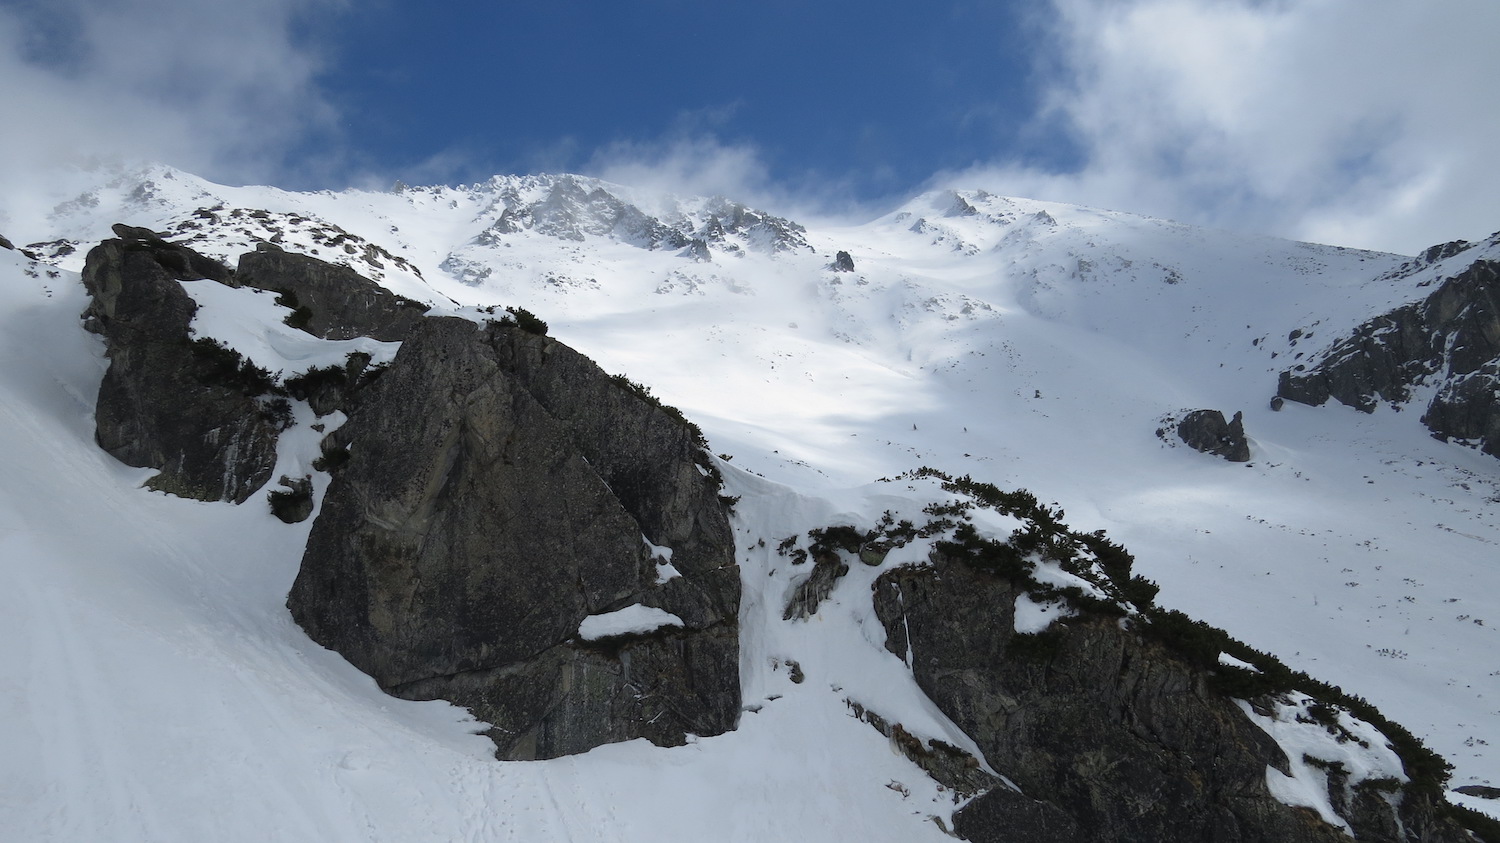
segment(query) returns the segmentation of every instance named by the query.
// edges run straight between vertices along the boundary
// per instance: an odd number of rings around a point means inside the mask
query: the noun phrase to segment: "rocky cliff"
[[[349,456],[335,474],[288,601],[294,617],[314,639],[342,653],[394,695],[417,699],[444,698],[467,706],[489,724],[501,758],[550,758],[637,736],[668,745],[733,728],[738,716],[738,571],[716,478],[688,425],[569,348],[513,325],[434,317],[423,321],[406,341],[389,370],[360,398],[330,447]],[[674,620],[655,628],[590,637],[583,622],[634,607],[656,608]]]
[[[1155,585],[1130,574],[1131,556],[1099,534],[1075,534],[1026,492],[1003,492],[986,484],[945,478],[944,488],[960,496],[952,504],[928,511],[945,516],[924,526],[872,531],[842,549],[823,541],[820,553],[862,557],[868,549],[936,536],[926,561],[887,569],[873,584],[874,610],[885,630],[885,648],[907,662],[918,685],[939,709],[975,741],[986,763],[997,775],[981,792],[955,815],[955,832],[972,841],[1339,841],[1463,841],[1471,839],[1440,795],[1447,765],[1398,726],[1385,721],[1371,706],[1303,675],[1207,626],[1154,605]],[[1023,521],[1007,540],[985,539],[973,528],[969,512],[984,507]],[[1289,799],[1286,784],[1296,775],[1326,793],[1313,800]],[[909,753],[920,765],[951,749],[935,745]]]
[[[1486,258],[1464,263],[1461,257],[1471,249],[1467,244],[1448,244],[1431,250],[1418,265],[1456,259],[1463,269],[1444,275],[1427,297],[1368,320],[1309,361],[1279,375],[1278,397],[1318,406],[1331,398],[1368,413],[1383,401],[1399,407],[1414,399],[1418,386],[1436,389],[1422,419],[1435,436],[1473,445],[1494,456],[1500,456],[1500,328],[1500,261]]]
[[[153,488],[194,499],[242,502],[267,483],[275,466],[275,442],[282,423],[271,402],[269,377],[228,350],[206,340],[195,341],[188,330],[198,306],[177,281],[204,279],[230,281],[229,269],[182,246],[168,244],[144,229],[116,226],[120,238],[103,242],[89,252],[82,278],[92,300],[84,315],[86,328],[104,336],[110,363],[99,388],[96,412],[96,439],[103,449],[128,465],[160,469],[148,483]]]
[[[972,841],[1265,841],[1341,841],[1349,837],[1311,810],[1283,805],[1268,788],[1268,767],[1288,773],[1291,758],[1227,696],[1211,687],[1208,672],[1190,664],[1165,644],[1121,627],[1118,617],[1084,615],[1058,622],[1041,635],[1017,633],[1014,607],[1024,591],[1006,579],[939,557],[932,566],[891,570],[878,581],[875,600],[891,652],[909,655],[917,682],[940,709],[977,741],[987,761],[1020,789],[997,785],[973,801],[956,816],[956,832]],[[1386,794],[1371,786],[1334,786],[1356,839],[1375,841],[1460,841],[1468,839],[1455,825],[1434,820],[1431,800],[1408,798],[1394,811]]]
[[[119,236],[89,254],[83,279],[92,298],[85,325],[104,336],[111,363],[98,393],[97,438],[103,448],[128,464],[160,469],[149,486],[186,497],[242,503],[267,484],[275,467],[277,435],[291,422],[290,400],[306,400],[321,417],[340,409],[352,417],[327,443],[323,465],[337,470],[288,601],[295,617],[317,641],[337,650],[395,694],[418,699],[444,698],[468,706],[489,723],[502,758],[549,758],[640,736],[667,745],[733,728],[739,714],[738,625],[739,579],[717,473],[695,428],[636,384],[608,376],[589,360],[544,335],[545,325],[525,312],[483,325],[469,319],[425,317],[426,306],[395,296],[349,269],[267,245],[240,259],[238,272],[145,230],[117,225]],[[351,354],[345,367],[290,377],[256,368],[233,350],[191,333],[197,305],[178,281],[200,279],[276,291],[291,312],[288,323],[324,340],[364,337],[405,343],[388,371],[366,371],[369,355]],[[299,521],[313,511],[308,480],[291,478],[270,500],[278,518]]]

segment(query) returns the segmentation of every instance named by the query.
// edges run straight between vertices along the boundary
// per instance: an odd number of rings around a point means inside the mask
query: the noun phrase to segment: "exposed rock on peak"
[[[331,447],[348,449],[349,460],[334,476],[288,602],[294,617],[314,639],[338,651],[395,695],[416,699],[444,698],[469,707],[488,723],[502,759],[546,758],[585,751],[600,744],[640,737],[667,745],[733,728],[739,711],[737,610],[739,585],[728,521],[693,431],[621,379],[611,379],[584,357],[551,339],[495,322],[481,328],[465,320],[432,317],[418,322],[387,372],[363,394]],[[664,610],[683,624],[621,639],[583,640],[578,632],[584,619],[638,605]],[[651,546],[671,548],[674,576],[663,578]]]
[[[494,221],[474,239],[474,245],[495,246],[506,236],[528,231],[564,240],[581,242],[587,237],[609,237],[645,249],[682,250],[698,239],[734,253],[743,249],[771,253],[809,249],[802,225],[720,197],[689,203],[671,203],[667,210],[655,215],[620,197],[603,183],[576,175],[530,177],[503,184],[494,203],[501,211]]]
[[[365,277],[379,281],[394,273],[405,273],[421,278],[421,270],[399,255],[329,222],[305,214],[241,208],[227,208],[220,202],[209,207],[200,207],[170,226],[167,235],[195,248],[230,260],[247,251],[281,247],[289,243],[300,243],[308,255],[345,266]]]
[[[752,209],[744,205],[716,196],[707,204],[706,211],[711,215],[710,220],[721,235],[734,234],[743,236],[751,250],[769,253],[794,251],[810,248],[806,241],[804,227],[792,221]],[[698,232],[702,234],[708,230],[706,226]]]

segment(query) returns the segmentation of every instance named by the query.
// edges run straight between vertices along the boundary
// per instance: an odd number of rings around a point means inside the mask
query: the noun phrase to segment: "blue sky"
[[[1437,241],[1481,237],[1500,227],[1500,170],[1491,163],[1500,130],[1500,55],[1488,41],[1500,27],[1500,2],[1475,0],[1035,0],[1031,2],[689,2],[682,0],[421,3],[401,0],[0,0],[0,67],[7,117],[0,126],[0,178],[13,193],[59,164],[104,157],[159,160],[219,181],[311,188],[474,181],[496,172],[578,171],[635,185],[729,195],[795,216],[873,216],[920,190],[953,186],[1138,212],[1212,226],[1411,253]]]
[[[419,15],[405,4],[383,3],[359,14],[338,15],[335,65],[322,82],[329,96],[343,106],[341,126],[376,168],[470,180],[495,172],[588,168],[610,149],[706,135],[757,148],[773,180],[838,181],[863,199],[906,191],[939,170],[990,159],[999,149],[1055,163],[1066,144],[1027,133],[1027,120],[1036,109],[1036,54],[1028,45],[1039,22],[1022,14],[1035,5],[974,2],[694,2],[655,0],[632,2],[437,3]]]

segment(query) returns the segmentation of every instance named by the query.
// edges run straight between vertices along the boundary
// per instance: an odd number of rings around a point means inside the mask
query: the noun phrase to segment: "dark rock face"
[[[1220,410],[1195,410],[1185,415],[1177,427],[1177,434],[1184,443],[1198,451],[1222,457],[1230,462],[1247,462],[1250,458],[1250,451],[1243,427],[1243,414],[1237,411],[1228,423]]]
[[[706,460],[688,428],[566,346],[513,326],[434,317],[416,324],[389,370],[360,394],[333,446],[350,449],[323,503],[287,605],[312,638],[340,652],[390,693],[411,699],[451,699],[490,723],[500,758],[553,758],[640,736],[664,746],[734,728],[739,710],[737,609],[739,583],[728,522],[715,479],[697,464]],[[683,628],[593,642],[578,638],[581,620],[637,604],[660,608],[682,619]],[[682,575],[663,580],[644,540],[673,550],[671,564]]]
[[[292,418],[286,395],[306,400],[321,413],[344,408],[352,417],[325,445],[324,464],[338,472],[317,521],[288,604],[313,638],[339,651],[397,696],[452,699],[495,725],[491,732],[502,758],[549,758],[639,736],[668,745],[734,728],[738,715],[738,573],[716,473],[692,427],[627,382],[610,378],[586,359],[535,331],[539,319],[480,327],[461,319],[426,319],[423,307],[393,295],[348,269],[270,247],[242,257],[238,274],[146,229],[117,226],[121,239],[106,241],[89,254],[83,280],[93,300],[85,316],[89,328],[105,336],[112,362],[99,390],[99,444],[125,463],[161,469],[150,485],[185,497],[243,502],[271,479],[277,434]],[[178,281],[203,278],[279,291],[294,303],[303,329],[329,339],[359,336],[405,341],[395,363],[378,379],[368,370],[368,355],[351,355],[344,366],[306,373],[281,385],[230,350],[189,336],[196,305]],[[662,609],[682,622],[654,632],[581,640],[582,620],[639,604]],[[311,477],[286,477],[267,495],[274,515],[291,524],[314,511]],[[651,545],[673,549],[670,565],[660,564]]]
[[[989,763],[1019,784],[1024,796],[1002,787],[989,792],[959,814],[957,831],[974,841],[1021,839],[1044,841],[1338,840],[1342,835],[1275,802],[1265,788],[1265,766],[1281,756],[1280,749],[1230,702],[1205,693],[1198,679],[1105,619],[1075,625],[1060,635],[1052,652],[1022,654],[1014,642],[1014,591],[1009,583],[951,564],[942,570],[901,568],[886,574],[876,584],[876,607],[888,634],[887,649],[902,655],[910,645],[914,675],[926,694],[978,742]]]
[[[7,250],[14,250],[15,248],[12,242],[0,234],[0,248],[3,248]]]
[[[836,254],[834,263],[832,265],[833,271],[844,272],[853,272],[855,268],[854,262],[851,255],[846,251],[839,250]]]
[[[149,249],[158,263],[173,277],[182,280],[192,280],[209,279],[234,286],[233,271],[219,262],[201,255],[186,246],[166,242],[159,234],[143,227],[129,226],[117,223],[111,227],[117,237],[124,241]]]
[[[245,254],[240,257],[236,278],[239,284],[290,295],[288,305],[298,309],[300,328],[323,339],[341,340],[364,336],[383,341],[399,341],[421,320],[429,308],[424,304],[399,297],[346,267],[272,247]]]
[[[182,246],[167,244],[146,230],[117,226],[129,239],[106,240],[88,254],[82,280],[93,300],[84,314],[87,328],[104,336],[110,363],[101,383],[96,410],[96,439],[103,449],[128,465],[160,469],[148,483],[152,488],[195,499],[242,502],[267,482],[276,462],[275,444],[280,425],[254,377],[247,377],[236,354],[191,340],[188,331],[196,306],[177,280],[230,279],[229,269]]]
[[[1266,765],[1287,769],[1283,751],[1229,700],[1207,689],[1204,675],[1181,662],[1160,645],[1121,629],[1116,618],[1089,615],[1058,623],[1040,636],[1018,636],[1014,630],[1015,587],[1005,579],[938,558],[934,567],[893,569],[876,581],[875,604],[891,652],[904,656],[910,646],[914,678],[936,705],[977,742],[991,766],[1015,781],[1023,793],[997,786],[970,803],[956,817],[956,832],[972,841],[1223,841],[1227,843],[1348,840],[1347,836],[1304,809],[1291,808],[1273,799],[1266,786]],[[1408,836],[1399,836],[1387,802],[1375,794],[1345,810],[1359,840],[1465,840],[1456,826],[1433,820],[1430,807],[1408,797],[1401,809]]]
[[[1500,456],[1500,403],[1494,396],[1500,385],[1500,262],[1479,259],[1462,272],[1442,282],[1426,300],[1401,307],[1358,326],[1353,335],[1335,342],[1310,368],[1281,372],[1277,395],[1301,403],[1319,405],[1331,398],[1368,413],[1381,401],[1398,404],[1411,400],[1414,385],[1436,382],[1441,386],[1422,420],[1438,438],[1470,441],[1491,455]],[[1432,253],[1442,257],[1455,243]]]

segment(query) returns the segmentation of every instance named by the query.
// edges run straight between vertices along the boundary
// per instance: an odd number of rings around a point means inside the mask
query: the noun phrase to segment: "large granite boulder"
[[[488,723],[501,759],[545,758],[585,751],[600,744],[642,737],[665,746],[734,728],[738,715],[738,571],[717,477],[691,426],[622,379],[611,378],[571,348],[513,325],[431,317],[415,325],[388,371],[362,392],[327,448],[344,461],[326,495],[287,605],[313,639],[341,653],[393,695],[416,699],[443,698],[468,707]],[[673,623],[616,634],[584,634],[586,618],[651,610],[671,616]]]
[[[272,386],[268,377],[233,352],[205,340],[193,341],[188,330],[197,306],[178,281],[208,278],[227,282],[232,274],[226,267],[185,247],[166,243],[147,229],[116,226],[123,238],[104,241],[88,253],[82,279],[92,299],[84,315],[86,328],[103,336],[110,362],[99,389],[96,411],[96,440],[103,449],[128,465],[160,470],[147,484],[153,488],[193,499],[243,502],[269,480],[276,461],[276,439],[284,419],[268,394]]]
[[[1248,462],[1251,455],[1248,441],[1244,432],[1242,412],[1236,412],[1228,423],[1220,410],[1201,409],[1186,413],[1177,426],[1177,435],[1185,444],[1200,452],[1218,456],[1232,462]]]

